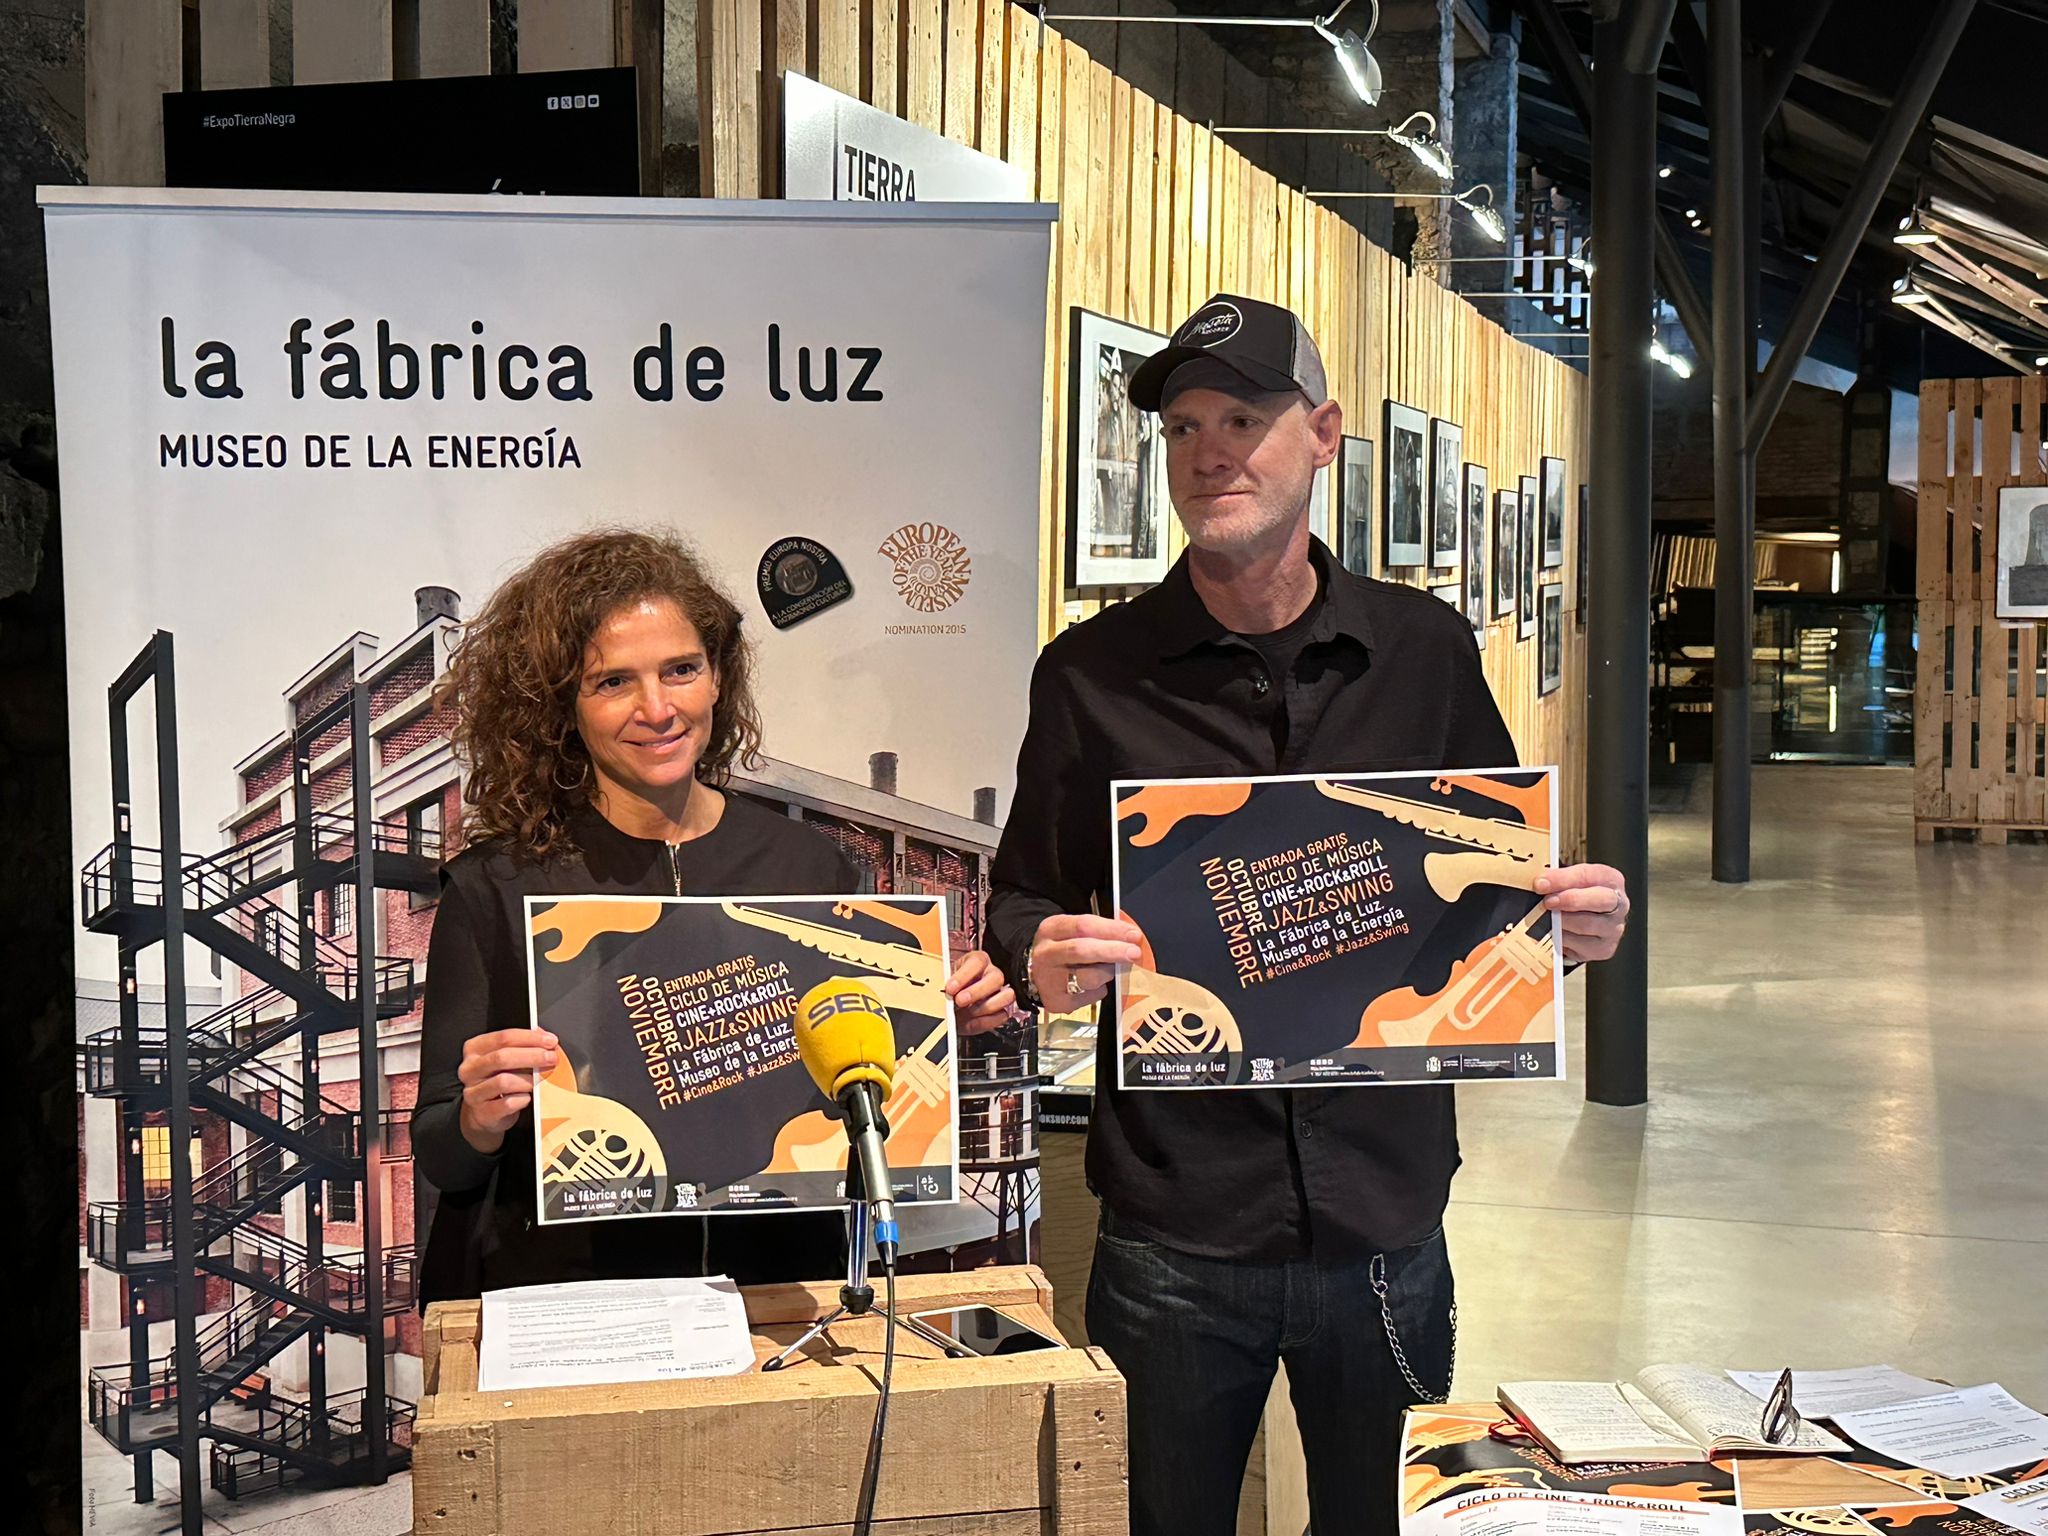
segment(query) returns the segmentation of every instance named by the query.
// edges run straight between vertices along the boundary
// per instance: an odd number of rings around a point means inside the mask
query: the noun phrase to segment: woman
[[[539,1225],[536,1220],[531,1075],[555,1065],[557,1039],[528,1025],[523,897],[595,893],[746,895],[848,893],[864,886],[859,869],[823,833],[721,790],[734,764],[754,761],[761,738],[740,614],[677,539],[630,531],[599,531],[554,544],[503,584],[468,628],[448,675],[456,748],[466,766],[464,851],[447,864],[431,942],[413,1140],[418,1169],[441,1194],[422,1267],[422,1297],[475,1296],[484,1288],[583,1279],[723,1272],[743,1282],[824,1278],[844,1269],[844,1219],[835,1213],[756,1214],[722,1221],[683,1217]],[[1008,1017],[1013,992],[981,951],[962,958],[946,985],[963,1035],[991,1029]]]

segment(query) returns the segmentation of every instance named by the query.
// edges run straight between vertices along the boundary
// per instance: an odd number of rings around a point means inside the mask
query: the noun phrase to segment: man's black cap
[[[1328,399],[1327,381],[1318,349],[1300,319],[1284,307],[1235,295],[1217,294],[1188,317],[1173,334],[1167,347],[1145,360],[1129,377],[1129,400],[1142,410],[1159,411],[1169,396],[1168,384],[1178,370],[1190,364],[1219,364],[1260,392],[1301,392],[1313,408]],[[1207,388],[1228,377],[1207,366],[1199,371]]]

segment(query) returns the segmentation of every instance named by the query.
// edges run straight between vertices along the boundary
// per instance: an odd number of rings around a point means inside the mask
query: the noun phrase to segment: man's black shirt
[[[1111,912],[1109,788],[1114,779],[1512,767],[1516,750],[1485,681],[1473,637],[1462,615],[1428,593],[1347,573],[1318,541],[1310,541],[1322,595],[1290,673],[1273,678],[1258,643],[1228,631],[1202,604],[1182,557],[1158,587],[1060,634],[1043,652],[1032,676],[1029,725],[1018,763],[1016,793],[992,872],[987,947],[1009,976],[1024,977],[1038,924],[1055,913]],[[1099,1035],[1097,1087],[1087,1158],[1089,1181],[1124,1227],[1186,1253],[1271,1262],[1302,1253],[1338,1258],[1408,1247],[1439,1225],[1458,1157],[1452,1087],[1125,1092],[1115,1085],[1114,1029]]]

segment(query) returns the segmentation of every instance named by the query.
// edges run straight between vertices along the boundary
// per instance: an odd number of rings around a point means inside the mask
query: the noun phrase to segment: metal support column
[[[126,674],[109,692],[109,733],[113,803],[112,901],[118,910],[128,910],[134,902],[133,834],[127,715],[132,689]],[[118,1101],[122,1143],[116,1227],[117,1253],[124,1257],[142,1249],[146,1220],[143,1144],[145,1112],[132,1092]],[[133,1084],[139,1076],[140,1047],[139,943],[131,932],[119,938],[120,1081]],[[148,1380],[151,1357],[150,1322],[144,1314],[142,1280],[132,1274],[116,1285],[124,1297],[129,1338],[129,1381],[131,1388]],[[138,1504],[154,1501],[153,1451],[143,1450],[133,1456],[133,1493]]]
[[[361,1131],[364,1310],[364,1392],[361,1426],[367,1452],[367,1478],[380,1483],[387,1474],[386,1376],[382,1209],[383,1077],[379,1042],[377,953],[380,903],[374,873],[376,826],[373,789],[372,696],[370,685],[360,679],[354,684],[351,711],[352,815],[355,852],[355,940],[358,1005],[358,1100]]]
[[[1748,249],[1757,232],[1749,228],[1749,125],[1744,115],[1741,0],[1710,0],[1713,262],[1713,417],[1715,522],[1716,526],[1712,834],[1712,878],[1738,884],[1749,880],[1751,796],[1751,697],[1753,508],[1746,417],[1748,387],[1752,376],[1747,281]]]
[[[1604,403],[1592,419],[1590,511],[1595,558],[1589,574],[1588,824],[1590,857],[1624,874],[1633,905],[1628,936],[1613,959],[1591,969],[1588,979],[1587,1099],[1608,1105],[1636,1105],[1647,1100],[1648,937],[1651,903],[1648,885],[1648,791],[1651,376],[1647,339],[1653,302],[1653,227],[1655,216],[1655,74],[1627,70],[1625,25],[1613,21],[1595,27],[1594,239],[1601,267],[1592,302],[1591,373],[1593,396]]]
[[[174,1336],[181,1513],[184,1536],[200,1536],[203,1530],[197,1318],[199,1303],[193,1181],[190,1149],[193,1133],[184,944],[184,884],[173,641],[170,634],[158,630],[154,644],[154,681],[162,884],[165,1065],[168,1103]]]
[[[310,980],[322,985],[317,963],[316,861],[320,854],[315,830],[312,759],[316,738],[302,727],[294,729],[292,744],[292,867],[295,872],[297,950]],[[310,1444],[324,1449],[330,1433],[326,1351],[328,1329],[316,1319],[306,1332],[306,1396]],[[316,1291],[325,1262],[324,1238],[326,1178],[316,1170],[306,1180],[300,1192],[306,1262],[305,1286]],[[306,1029],[299,1039],[301,1095],[309,1109],[319,1106],[319,1028]],[[306,1135],[316,1134],[313,1126],[301,1127]],[[278,1117],[286,1118],[282,1105]]]

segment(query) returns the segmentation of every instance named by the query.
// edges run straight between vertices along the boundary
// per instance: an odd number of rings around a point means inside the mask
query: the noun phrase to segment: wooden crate
[[[872,1317],[847,1322],[783,1372],[680,1382],[481,1393],[476,1390],[478,1302],[431,1305],[423,1334],[424,1385],[412,1451],[415,1536],[723,1536],[803,1530],[810,1536],[842,1536],[850,1527],[875,1404],[882,1354],[882,1324]],[[1112,1536],[1127,1529],[1125,1384],[1101,1350],[1060,1350],[959,1362],[901,1330],[875,1524],[895,1536]],[[977,1304],[993,1306],[1045,1333],[1053,1333],[1051,1288],[1035,1267],[901,1278],[898,1313]],[[837,1300],[835,1284],[752,1287],[744,1292],[758,1360],[774,1354]]]

